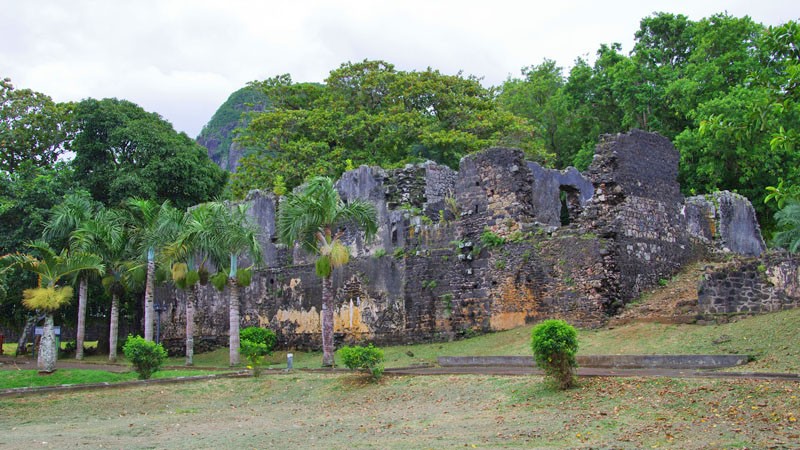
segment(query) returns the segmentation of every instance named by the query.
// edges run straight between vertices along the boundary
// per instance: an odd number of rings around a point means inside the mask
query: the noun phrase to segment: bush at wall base
[[[337,353],[343,364],[348,368],[352,370],[361,370],[369,373],[373,379],[377,381],[382,376],[384,369],[383,365],[384,359],[384,354],[383,350],[370,344],[366,347],[353,346],[355,347],[343,347]]]

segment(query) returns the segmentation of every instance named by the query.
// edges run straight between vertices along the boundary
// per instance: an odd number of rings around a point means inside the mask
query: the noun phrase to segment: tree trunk
[[[153,341],[154,305],[154,290],[155,268],[155,260],[148,256],[145,296],[144,323],[144,338],[149,341]]]
[[[88,283],[85,275],[80,277],[79,285],[78,306],[78,314],[76,336],[76,351],[75,358],[78,360],[82,360],[84,356],[84,351],[83,349],[85,336],[87,297],[87,293]]]
[[[116,294],[112,294],[112,299],[110,316],[109,339],[109,361],[116,362],[117,356],[117,345],[119,321],[119,299]]]
[[[42,336],[40,342],[37,364],[39,371],[46,372],[54,372],[57,358],[56,340],[53,325],[53,317],[52,313],[46,313]]]
[[[26,353],[26,347],[28,336],[31,332],[37,322],[43,318],[43,315],[36,313],[32,313],[27,316],[25,324],[21,333],[18,340],[16,353],[15,356],[21,355]]]
[[[198,296],[198,287],[196,284],[191,286],[187,294],[186,303],[186,359],[185,366],[192,366],[193,364],[194,328],[195,328],[194,317],[195,310],[194,305]]]
[[[323,367],[330,367],[334,366],[334,353],[333,332],[334,328],[333,324],[334,316],[332,278],[329,276],[322,279],[323,286],[322,291],[322,327]]]
[[[230,360],[230,365],[235,366],[240,364],[240,356],[239,315],[239,288],[238,283],[235,277],[229,277],[228,282],[230,289],[229,322],[229,338]]]

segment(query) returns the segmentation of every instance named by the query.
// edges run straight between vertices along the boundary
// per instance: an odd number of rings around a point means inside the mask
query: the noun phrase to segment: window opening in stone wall
[[[581,211],[580,200],[580,192],[574,187],[566,185],[561,185],[559,188],[559,197],[561,206],[560,213],[560,222],[562,226],[569,225],[580,212]]]

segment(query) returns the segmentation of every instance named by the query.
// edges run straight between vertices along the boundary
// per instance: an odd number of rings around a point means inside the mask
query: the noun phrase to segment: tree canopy
[[[16,89],[9,78],[0,79],[0,171],[15,172],[21,163],[28,162],[37,166],[49,166],[56,162],[65,149],[65,145],[71,139],[73,132],[71,117],[73,105],[56,103],[47,95],[27,89]]]
[[[210,161],[204,149],[183,133],[176,133],[171,125],[156,114],[147,112],[140,107],[128,101],[115,99],[87,99],[77,105],[75,113],[78,132],[71,146],[75,156],[72,162],[77,182],[91,193],[93,198],[108,205],[120,205],[126,198],[137,197],[161,202],[168,200],[178,207],[184,208],[220,196],[225,185],[227,174]]]
[[[339,176],[345,169],[348,158],[355,166],[363,164],[390,167],[428,159],[455,167],[463,155],[494,145],[507,145],[523,148],[531,159],[546,162],[548,155],[537,146],[526,120],[498,108],[494,90],[482,86],[478,78],[444,74],[433,69],[417,72],[400,71],[387,62],[366,60],[358,63],[345,63],[330,73],[324,84],[293,83],[289,74],[254,83],[273,101],[271,110],[256,114],[240,138],[241,143],[261,150],[244,157],[232,181],[233,193],[240,197],[253,188],[273,188],[278,174],[282,175],[287,186],[292,189],[310,176]]]
[[[681,14],[656,13],[642,19],[630,55],[623,54],[619,44],[602,44],[593,65],[579,57],[567,75],[550,60],[522,69],[522,78],[510,78],[503,84],[498,100],[503,108],[528,119],[546,152],[554,152],[556,168],[572,165],[584,170],[591,161],[595,144],[601,134],[623,132],[633,128],[657,132],[672,140],[681,153],[679,181],[686,195],[726,189],[739,192],[751,199],[766,230],[772,229],[773,206],[765,205],[766,187],[782,179],[791,184],[800,183],[800,154],[795,150],[800,122],[797,87],[800,63],[800,33],[794,20],[775,27],[764,27],[749,18],[718,14],[694,22]]]

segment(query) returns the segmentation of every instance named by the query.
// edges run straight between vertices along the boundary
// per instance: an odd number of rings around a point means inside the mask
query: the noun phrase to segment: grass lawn
[[[765,315],[743,318],[735,322],[717,325],[670,325],[650,323],[635,323],[611,329],[579,330],[579,354],[748,354],[756,359],[745,367],[749,370],[795,373],[800,372],[800,309],[794,309]],[[459,341],[401,346],[385,347],[386,367],[403,367],[418,364],[435,364],[438,356],[472,355],[477,356],[504,355],[532,355],[529,344],[531,326],[493,333]],[[197,367],[228,367],[228,348],[223,348],[212,352],[194,355],[194,362]],[[292,351],[294,368],[319,368],[321,364],[321,352]],[[288,351],[277,351],[267,358],[268,367],[285,369]],[[167,364],[177,366],[184,365],[183,357],[170,358]],[[88,361],[102,361],[103,356],[92,356]]]
[[[136,386],[113,390],[59,393],[0,400],[0,447],[17,448],[107,447],[118,448],[323,448],[338,449],[361,448],[734,448],[796,448],[800,446],[800,387],[797,383],[741,380],[636,378],[583,378],[578,388],[561,393],[547,389],[540,377],[456,376],[390,376],[373,385],[351,375],[296,372],[259,378],[225,379],[176,385]]]
[[[186,384],[126,387],[113,390],[69,392],[0,399],[0,447],[222,448],[645,448],[800,448],[800,383],[787,381],[639,378],[583,378],[576,389],[558,393],[547,388],[540,377],[461,376],[386,376],[377,384],[349,374],[276,371],[260,378],[210,380]],[[800,372],[800,309],[755,317],[717,326],[639,324],[579,332],[582,354],[687,353],[748,353],[758,358],[743,370]],[[438,355],[529,355],[529,326],[461,341],[385,348],[389,368],[434,362]],[[69,380],[100,381],[96,375],[132,379],[137,375],[61,369],[51,376],[0,373],[7,383],[32,384],[31,378],[54,380],[62,374]],[[197,368],[227,367],[228,349],[194,356]],[[295,352],[295,367],[319,367],[321,356],[319,352]],[[268,358],[274,367],[285,367],[286,352],[277,352]],[[183,358],[171,358],[169,365],[183,365]],[[90,362],[106,362],[100,355],[87,358]],[[175,375],[196,374],[181,369]],[[155,376],[173,376],[169,370]]]
[[[137,379],[138,374],[132,371],[119,373],[100,370],[78,369],[59,369],[48,375],[39,375],[37,370],[8,370],[0,371],[0,389],[29,387],[82,384],[128,381]],[[206,370],[164,370],[153,373],[152,378],[168,378],[182,376],[205,375],[212,373]]]

